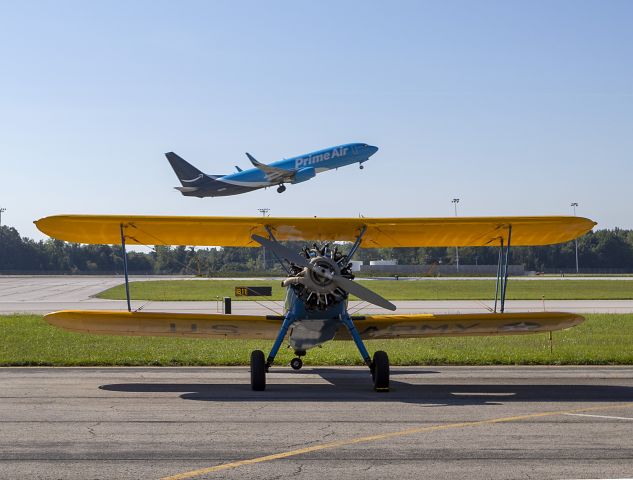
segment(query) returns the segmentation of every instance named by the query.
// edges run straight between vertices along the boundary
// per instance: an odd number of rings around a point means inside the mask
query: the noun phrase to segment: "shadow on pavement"
[[[422,404],[426,406],[475,405],[496,405],[511,402],[633,402],[633,387],[606,385],[572,384],[511,384],[505,383],[465,384],[409,383],[397,380],[398,374],[419,375],[438,373],[428,370],[391,370],[391,392],[379,393],[373,391],[370,373],[323,368],[315,368],[292,373],[297,376],[296,381],[283,379],[289,383],[277,383],[274,373],[268,375],[266,391],[260,392],[252,391],[249,383],[129,383],[102,385],[101,390],[134,393],[177,393],[182,399],[199,401],[272,402],[383,402]],[[329,383],[305,383],[311,380],[302,377],[316,373]],[[275,370],[287,374],[288,370]]]

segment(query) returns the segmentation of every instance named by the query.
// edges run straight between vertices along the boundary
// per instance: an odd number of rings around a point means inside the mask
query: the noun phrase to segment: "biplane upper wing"
[[[258,247],[258,243],[252,240],[251,235],[267,236],[271,233],[279,240],[354,241],[363,231],[362,248],[378,248],[452,246],[498,246],[501,239],[505,239],[511,226],[512,245],[518,246],[554,244],[569,241],[589,231],[596,223],[586,218],[570,216],[514,217],[387,218],[300,218],[254,217],[150,216],[110,215],[58,215],[40,219],[35,222],[38,228],[51,237],[72,242],[96,244],[120,244],[122,233],[127,244],[158,245],[180,245]]]
[[[178,313],[133,311],[92,311],[68,310],[50,313],[44,317],[48,323],[70,331],[97,334],[135,336],[172,336],[204,338],[275,339],[281,325],[282,317],[270,316]],[[391,315],[371,315],[353,318],[362,339],[414,338],[440,336],[505,335],[543,332],[569,328],[582,322],[584,317],[572,313],[552,312],[532,312],[534,313],[433,314]],[[346,328],[339,328],[335,340],[347,340],[351,338]]]

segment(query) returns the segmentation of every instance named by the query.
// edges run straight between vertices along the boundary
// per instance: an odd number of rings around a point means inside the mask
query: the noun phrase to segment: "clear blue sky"
[[[40,217],[62,213],[117,213],[191,215],[258,215],[257,208],[268,207],[275,216],[444,216],[453,214],[452,197],[460,197],[459,215],[571,214],[570,201],[580,202],[578,214],[598,220],[599,226],[633,228],[631,197],[633,171],[633,1],[364,2],[158,2],[13,1],[0,3],[0,206],[8,209],[1,219],[28,237],[43,238],[30,222]],[[332,145],[360,141],[381,147],[362,172],[356,166],[328,172],[307,183],[290,187],[281,195],[270,189],[228,198],[186,199],[171,187],[179,184],[162,153],[173,150],[209,174],[230,173],[234,165],[247,166],[246,150],[265,163]]]

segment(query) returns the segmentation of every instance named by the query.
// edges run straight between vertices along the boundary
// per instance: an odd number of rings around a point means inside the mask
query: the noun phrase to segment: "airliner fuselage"
[[[242,170],[237,167],[238,171],[227,175],[206,175],[180,157],[172,152],[165,154],[181,182],[182,187],[176,187],[184,196],[206,197],[235,195],[262,188],[277,186],[280,193],[285,190],[285,183],[294,184],[303,182],[315,177],[318,173],[357,163],[363,168],[362,164],[375,154],[378,148],[364,143],[350,143],[329,148],[267,164],[260,163],[247,153],[247,155],[254,167],[247,170]]]

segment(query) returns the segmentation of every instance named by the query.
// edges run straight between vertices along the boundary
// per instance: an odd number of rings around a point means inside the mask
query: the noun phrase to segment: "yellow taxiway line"
[[[377,441],[420,433],[503,423],[560,415],[568,415],[582,412],[599,411],[620,408],[633,407],[633,402],[624,404],[582,408],[558,411],[550,411],[477,421],[453,423],[424,427],[418,427],[397,431],[324,443],[307,447],[254,458],[227,463],[181,473],[161,478],[161,480],[181,480],[188,479],[198,476],[236,468],[244,466],[286,458],[323,450],[363,443]]]

